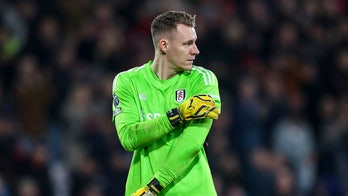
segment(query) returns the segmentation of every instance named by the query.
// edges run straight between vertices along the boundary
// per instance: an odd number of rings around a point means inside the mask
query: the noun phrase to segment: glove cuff
[[[156,193],[157,195],[163,188],[159,181],[155,178],[153,178],[147,185],[151,191]]]
[[[178,108],[174,108],[170,110],[166,113],[166,114],[172,126],[175,127],[181,124],[182,123],[182,119],[179,112]]]

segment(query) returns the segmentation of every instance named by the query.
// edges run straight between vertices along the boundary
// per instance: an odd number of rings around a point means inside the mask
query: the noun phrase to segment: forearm
[[[212,124],[212,119],[203,119],[200,123],[196,123],[192,122],[192,124],[184,130],[179,140],[170,156],[167,158],[163,164],[163,167],[156,173],[154,177],[159,180],[164,187],[165,187],[172,182],[177,178],[182,175],[185,170],[187,170],[198,154],[200,150],[202,150],[203,146]]]
[[[161,116],[150,121],[136,122],[128,124],[126,123],[122,126],[117,127],[118,136],[121,143],[124,148],[128,151],[133,151],[144,147],[163,137],[165,135],[174,129],[170,124],[169,119],[165,116]],[[119,123],[122,124],[124,123]]]

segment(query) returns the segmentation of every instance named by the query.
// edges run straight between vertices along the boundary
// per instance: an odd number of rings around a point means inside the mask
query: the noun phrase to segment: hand
[[[149,190],[150,189],[146,186],[144,187],[143,187],[139,189],[134,193],[130,196],[154,196],[158,195]]]
[[[171,123],[174,127],[182,123],[183,121],[188,120],[202,119],[205,118],[218,119],[219,113],[220,115],[220,110],[218,109],[214,100],[211,96],[207,95],[197,95],[190,98],[183,103],[178,107],[171,110],[167,112],[167,115]]]
[[[163,188],[159,181],[155,178],[152,178],[148,184],[146,184],[148,185],[139,189],[134,193],[130,196],[157,196],[157,195]]]
[[[182,104],[178,107],[179,112],[182,120],[192,120],[206,118],[218,119],[218,115],[220,114],[220,110],[218,109],[214,100],[211,96],[207,95],[196,95],[198,96],[194,96],[187,100]]]

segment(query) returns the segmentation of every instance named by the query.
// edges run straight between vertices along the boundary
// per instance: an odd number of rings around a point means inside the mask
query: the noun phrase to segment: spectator
[[[294,172],[294,176],[296,183],[296,189],[299,194],[309,194],[314,184],[316,173],[316,160],[315,139],[313,133],[313,128],[309,124],[307,119],[303,115],[303,110],[305,106],[305,102],[304,99],[300,93],[295,93],[290,95],[289,100],[289,114],[276,125],[273,135],[273,147],[275,152],[285,157]]]
[[[17,75],[13,90],[14,103],[16,106],[16,110],[21,124],[25,133],[31,140],[40,139],[44,138],[47,127],[47,124],[49,120],[47,117],[50,108],[53,95],[54,89],[48,77],[42,71],[39,66],[36,58],[32,55],[24,55],[21,59],[18,65]]]

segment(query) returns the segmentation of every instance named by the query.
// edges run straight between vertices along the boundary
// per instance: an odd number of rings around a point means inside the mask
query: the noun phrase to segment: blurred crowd
[[[123,195],[131,154],[122,149],[111,121],[111,87],[114,76],[121,71],[144,64],[153,58],[153,48],[150,33],[150,23],[154,16],[166,10],[183,10],[197,15],[198,46],[201,52],[195,63],[212,70],[218,76],[222,101],[222,116],[215,122],[207,140],[209,145],[207,152],[218,194],[223,196],[264,195],[290,196],[295,195],[348,195],[348,3],[344,0],[197,0],[140,0],[136,1],[118,0],[65,0],[55,1],[33,0],[0,0],[0,196],[40,196],[78,196]]]

